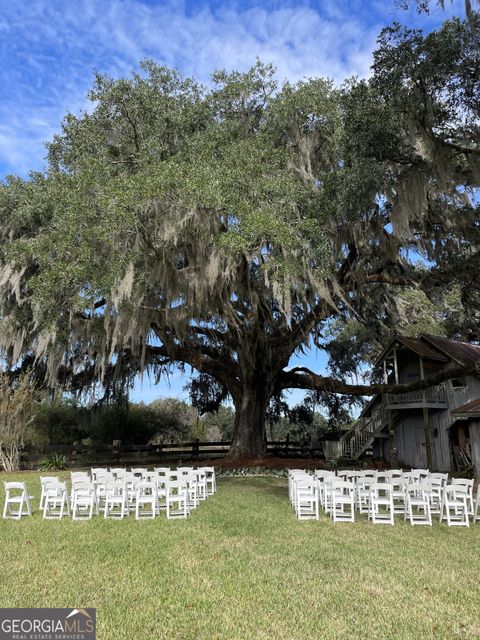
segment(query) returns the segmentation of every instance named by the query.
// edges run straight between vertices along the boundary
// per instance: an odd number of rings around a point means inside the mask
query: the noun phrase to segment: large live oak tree
[[[394,328],[400,288],[423,289],[436,304],[455,286],[466,322],[475,322],[479,294],[470,286],[479,268],[478,207],[473,196],[480,183],[479,106],[479,63],[475,32],[457,19],[426,36],[396,26],[381,33],[370,81],[350,81],[339,89],[327,80],[313,79],[277,87],[272,67],[258,63],[247,73],[215,73],[210,89],[148,60],[142,64],[142,73],[121,81],[98,75],[91,93],[93,110],[64,120],[62,131],[48,146],[48,169],[25,180],[10,177],[0,188],[0,344],[9,369],[30,365],[50,383],[77,390],[101,380],[107,391],[129,382],[142,370],[160,376],[172,366],[189,366],[215,382],[214,404],[230,394],[237,413],[231,456],[260,455],[265,452],[265,409],[271,397],[289,387],[371,396],[381,385],[354,385],[302,369],[288,370],[291,355],[313,343],[322,346],[322,335],[335,319],[354,319],[373,332],[382,323]]]

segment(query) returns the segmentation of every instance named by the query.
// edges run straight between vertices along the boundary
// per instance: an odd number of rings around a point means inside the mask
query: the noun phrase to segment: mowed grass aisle
[[[319,522],[297,522],[288,503],[286,481],[267,478],[240,478],[219,480],[219,493],[200,506],[187,521],[167,521],[164,515],[150,521],[112,521],[97,517],[88,522],[43,521],[39,514],[21,521],[0,521],[0,607],[97,607],[98,640],[202,639],[253,640],[270,639],[301,640],[318,639],[480,638],[480,525],[453,529],[435,523],[432,529],[407,525],[399,520],[394,528],[369,524],[363,517],[355,525],[331,523],[324,515]],[[38,499],[38,474],[20,474]],[[0,474],[0,481],[15,476]]]

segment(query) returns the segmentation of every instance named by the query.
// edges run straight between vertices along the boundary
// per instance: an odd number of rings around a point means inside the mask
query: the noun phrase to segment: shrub
[[[34,421],[34,426],[39,438],[45,443],[65,444],[68,445],[80,440],[85,437],[88,426],[85,417],[85,410],[78,406],[77,402],[73,399],[62,398],[49,402],[45,402],[40,406]]]
[[[5,471],[13,471],[18,470],[20,462],[20,454],[26,443],[32,439],[33,430],[32,426],[38,406],[38,393],[30,378],[30,372],[26,372],[13,379],[4,373],[0,373],[0,463]]]
[[[67,458],[63,455],[57,452],[51,452],[41,463],[38,469],[42,471],[65,470],[68,468],[68,462]]]

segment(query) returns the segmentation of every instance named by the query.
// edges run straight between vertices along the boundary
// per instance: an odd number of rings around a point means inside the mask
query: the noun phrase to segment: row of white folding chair
[[[374,482],[365,483],[358,499],[358,488],[355,482],[350,481],[339,478],[326,477],[323,482],[324,506],[334,522],[354,522],[356,501],[360,499],[361,503],[366,505],[368,516],[373,523],[385,523],[393,524],[394,512],[393,503],[392,486],[386,483]]]
[[[358,503],[361,512],[367,513],[370,520],[375,523],[394,525],[394,515],[399,512],[404,514],[404,518],[409,520],[413,524],[431,524],[430,507],[428,485],[414,484],[407,484],[404,489],[402,481],[389,483],[365,480],[358,485],[352,482],[334,479],[326,483],[326,505],[334,522],[341,521],[355,522],[355,507]],[[395,497],[395,491],[400,485],[403,502],[400,509],[396,508]]]
[[[401,513],[413,524],[431,524],[429,484],[409,483],[408,478],[398,477],[393,479],[391,483],[377,482],[373,476],[358,477],[356,482],[345,480],[327,471],[316,471],[315,476],[319,489],[320,501],[327,512],[329,512],[334,522],[343,521],[354,522],[355,516],[355,506],[358,505],[360,512],[367,513],[371,522],[394,524],[394,513]],[[398,498],[402,499],[398,506]]]
[[[70,515],[70,505],[73,519],[78,519],[86,517],[91,518],[94,510],[98,513],[100,508],[105,511],[106,501],[106,485],[111,485],[116,482],[107,470],[97,470],[91,476],[97,478],[97,482],[92,482],[90,475],[86,472],[71,472],[71,491],[69,495],[65,482],[61,482],[57,476],[44,476],[40,477],[41,487],[40,508],[46,519],[61,518],[65,515]],[[175,503],[182,502],[184,492],[189,499],[181,510],[182,514],[189,513],[190,509],[196,507],[199,501],[203,500],[216,491],[215,471],[213,467],[206,467],[195,469],[188,467],[174,471],[164,468],[157,469],[157,475],[151,471],[154,480],[156,500],[161,496],[165,497],[165,507],[169,518]],[[23,516],[32,515],[31,501],[25,483],[11,482],[4,483],[5,493],[5,501],[2,517],[19,519]],[[109,508],[106,512],[108,518],[114,503],[120,504],[124,501],[121,496],[124,492],[127,510],[136,504],[140,497],[140,503],[148,503],[141,492],[145,487],[138,486],[146,481],[133,475],[126,476],[125,488],[125,492],[113,487],[110,496]],[[168,472],[168,477],[162,476],[160,472]],[[102,471],[107,472],[102,477]]]
[[[359,478],[364,477],[371,477],[380,482],[387,482],[393,478],[404,477],[410,480],[417,481],[427,478],[431,475],[430,471],[427,469],[413,469],[409,471],[405,471],[401,469],[392,469],[384,470],[369,469],[365,470],[339,470],[335,472],[335,475],[340,478],[350,481],[355,481]]]
[[[191,466],[174,470],[162,469],[146,473],[143,469],[141,476],[138,469],[136,476],[133,471],[124,473],[122,480],[113,481],[109,478],[97,476],[96,492],[97,508],[104,512],[106,517],[124,517],[130,510],[134,510],[138,520],[142,515],[142,506],[150,509],[144,515],[154,518],[161,508],[165,508],[168,518],[181,515],[186,518],[192,508],[196,508],[201,500],[205,500],[207,496],[206,470],[202,469],[193,469]],[[175,504],[179,509],[173,509]]]
[[[405,478],[399,478],[391,483],[364,482],[359,494],[359,503],[361,508],[368,501],[368,516],[371,521],[378,523],[394,524],[394,515],[403,511],[405,520],[409,521],[412,525],[432,525],[432,483],[428,481],[422,483],[414,482],[405,484]],[[469,492],[472,482],[464,482],[460,481],[443,487],[441,496],[440,521],[446,520],[448,525],[469,526],[469,511],[473,510],[474,521],[480,520],[480,488],[477,492],[475,507],[470,507],[470,496]],[[332,495],[331,508],[334,520],[336,520],[337,506],[335,499],[338,492],[334,490],[335,486],[343,487],[343,493],[348,495],[349,501],[353,509],[353,485],[351,491],[345,491],[346,483],[340,484],[333,480],[330,484]],[[343,519],[349,519],[347,514]]]
[[[425,524],[431,526],[432,522],[431,517],[428,485],[416,483],[409,483],[403,488],[405,480],[398,478],[391,482],[365,481],[360,487],[360,494],[357,487],[357,494],[361,510],[366,503],[369,520],[376,524],[388,524],[393,526],[395,513],[403,512],[405,520],[409,520],[411,524]],[[332,485],[332,514],[333,520],[354,521],[355,499],[355,484],[346,482],[339,483],[333,480]],[[395,508],[395,490],[400,486],[403,498],[403,506],[402,511]],[[345,505],[349,506],[345,513]],[[340,497],[336,497],[341,493]]]
[[[174,470],[163,467],[155,468],[153,472],[160,475],[168,476],[171,478],[175,477],[179,478],[183,476],[196,476],[199,483],[199,488],[202,499],[217,493],[215,468],[211,466],[195,467],[178,467]]]
[[[321,470],[315,472],[315,476],[322,482],[326,478],[339,477],[348,481],[354,481],[358,488],[362,489],[363,485],[370,483],[374,481],[398,484],[396,488],[397,494],[402,494],[401,487],[406,486],[410,483],[418,483],[423,481],[427,481],[443,487],[448,480],[448,474],[444,473],[431,473],[426,469],[418,469],[408,472],[403,472],[401,469],[381,471],[375,470],[343,470],[337,472]],[[356,503],[362,511],[366,510],[362,506],[362,502],[359,498],[357,490]],[[440,510],[440,501],[438,501],[437,514]],[[368,490],[366,494],[368,497]]]
[[[72,472],[71,477],[72,488],[70,496],[72,507],[72,519],[91,519],[93,512],[98,513],[103,510],[105,517],[125,517],[131,510],[135,510],[136,516],[140,517],[137,505],[145,505],[152,499],[147,499],[143,492],[145,482],[142,477],[123,469],[109,470],[96,468],[92,470],[92,477],[95,481],[90,480],[89,474],[85,472]],[[157,503],[157,493],[155,488],[155,506]]]
[[[147,482],[152,481],[159,475],[170,475],[177,472],[181,475],[187,475],[193,471],[204,471],[206,479],[206,489],[207,495],[213,495],[216,491],[216,481],[215,468],[210,466],[196,468],[192,467],[177,467],[177,469],[172,471],[171,467],[157,467],[152,470],[145,468],[131,468],[129,472],[124,468],[91,468],[92,479],[97,480],[100,478],[112,478],[118,480],[130,477],[129,473]]]
[[[292,503],[295,509],[297,518],[302,519],[319,518],[319,509],[320,503],[329,514],[334,522],[354,522],[355,518],[356,486],[355,482],[343,479],[328,471],[316,471],[313,478],[301,470],[292,470],[289,474],[289,485]],[[375,522],[385,522],[385,517],[380,507],[386,504],[390,506],[391,500],[385,501],[384,491],[385,485],[378,483],[372,483],[368,490],[368,501],[369,517]],[[388,521],[393,520],[393,502],[388,512]]]
[[[110,480],[96,485],[92,482],[82,482],[77,480],[73,485],[72,492],[72,518],[76,520],[85,519],[91,519],[94,513],[104,512],[104,518],[118,518],[122,519],[128,515],[130,511],[134,510],[136,519],[147,517],[154,518],[159,512],[160,508],[159,495],[160,491],[156,481],[145,481],[138,478],[130,485],[127,481],[117,480]],[[188,478],[182,480],[173,480],[167,479],[164,492],[166,511],[169,518],[177,515],[187,516],[194,505],[191,503],[192,493],[189,489]],[[44,517],[54,517],[61,518],[64,514],[70,515],[68,495],[64,484],[62,494],[58,483],[47,484],[45,503]],[[54,511],[46,511],[51,501],[50,496],[55,498],[54,506],[59,507]],[[174,505],[181,503],[178,514],[175,510],[172,511]],[[53,493],[57,489],[57,494]]]

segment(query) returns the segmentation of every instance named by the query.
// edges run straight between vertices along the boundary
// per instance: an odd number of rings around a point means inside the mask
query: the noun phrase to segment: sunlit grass
[[[423,638],[480,638],[480,525],[456,529],[435,523],[433,527],[411,527],[398,519],[394,527],[369,524],[363,516],[356,524],[333,524],[323,514],[320,521],[297,522],[289,505],[285,480],[266,478],[230,478],[219,481],[219,493],[200,506],[187,521],[167,521],[164,515],[154,520],[105,521],[101,516],[87,522],[43,521],[38,513],[21,521],[0,521],[0,607],[97,607],[98,640],[195,639],[269,640]],[[38,508],[39,485],[38,474],[20,474],[27,482]]]

